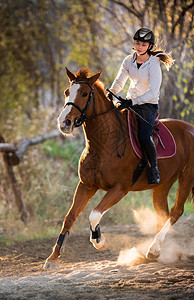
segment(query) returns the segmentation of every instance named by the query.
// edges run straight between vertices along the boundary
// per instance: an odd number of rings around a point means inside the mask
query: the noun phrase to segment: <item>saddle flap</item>
[[[169,158],[174,156],[176,152],[176,144],[173,136],[167,127],[160,121],[159,120],[159,114],[157,114],[154,125],[155,126],[160,130],[156,133],[157,132],[153,131],[152,137],[156,147],[157,153],[157,158],[160,159],[165,158]],[[138,125],[137,118],[133,113],[128,110],[128,125],[129,135],[132,147],[135,153],[139,158],[143,157],[141,149],[138,138]]]

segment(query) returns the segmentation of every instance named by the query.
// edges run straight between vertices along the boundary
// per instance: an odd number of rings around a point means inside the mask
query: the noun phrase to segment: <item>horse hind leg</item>
[[[174,176],[164,184],[157,186],[159,187],[154,188],[152,192],[153,194],[153,204],[156,212],[157,222],[157,233],[160,231],[168,219],[169,217],[168,198],[167,199],[170,189],[177,178],[178,177]]]
[[[194,183],[194,162],[193,149],[191,145],[189,156],[187,158],[187,163],[179,174],[179,178],[178,189],[175,203],[171,210],[170,214],[171,222],[172,226],[176,222],[183,213],[184,211],[184,206],[185,202],[189,196],[189,194],[193,191]],[[192,138],[193,141],[193,135],[191,138]]]
[[[146,256],[149,259],[155,259],[159,257],[160,256],[161,246],[164,240],[166,235],[170,229],[172,225],[176,223],[176,222],[183,213],[184,211],[184,205],[189,195],[194,184],[194,180],[192,177],[192,174],[185,172],[183,173],[185,174],[179,177],[178,189],[175,203],[170,212],[169,217],[169,218],[165,224],[162,228],[156,235],[153,242],[148,249]],[[187,175],[191,175],[190,177],[187,177]]]
[[[186,164],[182,171],[179,174],[178,189],[175,203],[170,212],[171,222],[172,226],[176,222],[183,213],[184,211],[184,205],[190,193],[192,193],[194,185],[194,166],[193,151],[191,151]]]
[[[194,179],[189,179],[189,177],[186,179],[182,179],[182,177],[179,181],[178,190],[176,200],[174,205],[171,210],[170,215],[171,221],[171,225],[175,224],[182,214],[183,214],[184,210],[184,205],[192,190],[194,185]]]
[[[91,212],[89,217],[91,234],[90,236],[90,240],[94,247],[98,250],[103,250],[105,249],[107,245],[107,241],[103,234],[101,234],[100,230],[100,226],[99,224],[102,217],[105,212],[109,210],[112,206],[121,200],[127,193],[120,185],[116,185],[107,192],[97,207]]]
[[[167,223],[167,222],[169,218],[169,211],[167,197],[170,189],[176,178],[172,178],[172,179],[165,183],[153,189],[153,204],[156,212],[157,222],[157,233],[152,243],[149,247],[146,255],[147,259],[152,260],[154,260],[158,258],[160,254],[161,249],[161,245],[166,233],[164,232],[168,231],[169,222]],[[167,224],[165,227],[166,222]]]

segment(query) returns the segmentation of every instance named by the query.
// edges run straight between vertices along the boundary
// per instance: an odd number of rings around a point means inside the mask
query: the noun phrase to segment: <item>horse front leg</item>
[[[89,217],[91,234],[90,236],[90,240],[94,247],[98,250],[103,250],[105,249],[107,245],[107,241],[103,234],[101,234],[100,227],[99,223],[104,213],[110,209],[108,208],[110,208],[119,201],[126,195],[128,191],[124,189],[119,185],[116,185],[107,192],[97,207],[91,212]]]
[[[88,188],[84,183],[80,182],[79,182],[74,196],[73,203],[69,211],[65,217],[59,237],[55,245],[51,254],[46,260],[44,267],[45,268],[55,268],[58,264],[58,259],[61,254],[62,246],[64,247],[71,228],[77,218],[83,210],[91,197],[96,193],[97,189],[96,187]]]

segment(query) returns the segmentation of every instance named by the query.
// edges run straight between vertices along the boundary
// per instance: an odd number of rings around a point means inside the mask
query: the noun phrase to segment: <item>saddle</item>
[[[157,159],[170,158],[174,156],[176,152],[176,144],[173,136],[167,127],[160,121],[159,120],[159,115],[157,114],[155,121],[154,126],[158,128],[158,131],[153,130],[152,135],[153,140],[155,144],[157,152]],[[137,118],[135,114],[129,110],[128,111],[128,126],[130,141],[133,149],[135,153],[139,158],[143,158],[143,153],[142,153],[138,138],[138,125]]]

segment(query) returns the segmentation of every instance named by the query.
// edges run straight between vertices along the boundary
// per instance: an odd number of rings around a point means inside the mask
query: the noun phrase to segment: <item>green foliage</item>
[[[1,118],[5,119],[3,112],[11,113],[12,109],[21,106],[23,113],[30,113],[33,108],[38,106],[39,102],[39,93],[44,89],[49,89],[54,97],[55,90],[60,87],[59,77],[61,72],[61,48],[67,49],[60,39],[61,30],[60,25],[57,20],[60,16],[60,10],[56,7],[54,2],[45,0],[41,1],[27,1],[23,0],[19,1],[8,1],[2,0],[0,4],[0,22],[1,28],[0,51],[0,74],[1,96]],[[63,4],[63,13],[65,13],[65,7]]]
[[[74,140],[70,142],[63,143],[63,144],[58,141],[47,140],[43,145],[43,149],[44,153],[56,158],[62,158],[71,162],[76,166],[78,165],[78,162],[81,154],[80,151],[80,140]]]

